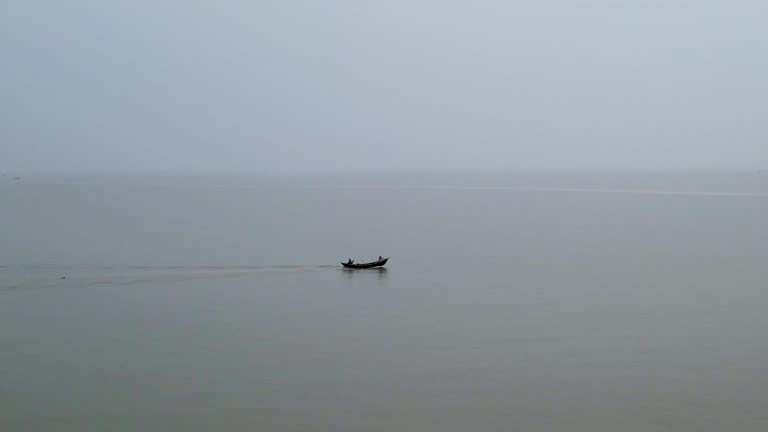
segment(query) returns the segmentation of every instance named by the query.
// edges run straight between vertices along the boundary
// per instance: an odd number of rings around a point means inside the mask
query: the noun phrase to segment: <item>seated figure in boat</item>
[[[354,262],[350,257],[347,263],[348,264],[353,264]]]

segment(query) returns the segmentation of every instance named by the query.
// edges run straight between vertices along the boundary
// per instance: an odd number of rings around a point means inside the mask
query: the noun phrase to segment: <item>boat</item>
[[[364,269],[380,267],[384,266],[388,262],[389,257],[385,257],[387,258],[382,258],[376,261],[367,263],[359,263],[340,262],[345,268],[358,269]]]

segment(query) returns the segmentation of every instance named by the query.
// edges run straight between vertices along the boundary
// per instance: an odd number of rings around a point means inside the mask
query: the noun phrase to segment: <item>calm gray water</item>
[[[768,175],[602,176],[369,177],[49,178],[0,179],[0,431],[206,431],[210,430],[307,431],[755,431],[768,429],[768,267]],[[337,267],[341,259],[392,256],[388,270],[348,272]]]

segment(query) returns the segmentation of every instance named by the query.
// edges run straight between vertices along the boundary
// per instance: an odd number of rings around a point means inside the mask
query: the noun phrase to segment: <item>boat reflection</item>
[[[380,279],[384,279],[387,275],[388,269],[384,267],[379,267],[363,269],[354,269],[341,267],[341,272],[350,278],[360,275],[359,277],[364,277],[372,275],[376,275]]]

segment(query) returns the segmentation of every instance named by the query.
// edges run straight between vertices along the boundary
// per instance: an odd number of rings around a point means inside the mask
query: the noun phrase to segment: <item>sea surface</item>
[[[395,176],[105,176],[0,178],[0,429],[4,431],[464,431],[768,431],[768,175],[757,173],[710,174]],[[338,261],[379,257],[391,256],[386,270],[344,271]]]

